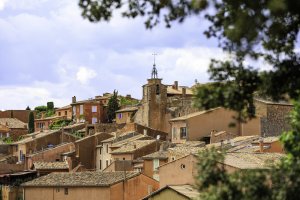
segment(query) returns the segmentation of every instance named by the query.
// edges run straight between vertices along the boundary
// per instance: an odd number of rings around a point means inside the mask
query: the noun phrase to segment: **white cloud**
[[[8,0],[0,0],[0,11],[4,9],[6,4]]]
[[[77,73],[76,74],[76,79],[83,84],[87,84],[89,81],[97,76],[97,73],[92,69],[90,69],[86,67],[80,67]]]

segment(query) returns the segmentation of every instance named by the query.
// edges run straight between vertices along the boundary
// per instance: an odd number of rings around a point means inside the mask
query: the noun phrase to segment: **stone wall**
[[[267,115],[266,117],[261,119],[261,126],[262,130],[261,131],[263,136],[277,136],[281,135],[283,131],[286,131],[290,129],[289,121],[288,118],[289,114],[293,107],[288,105],[283,105],[269,104],[271,105],[267,105]]]

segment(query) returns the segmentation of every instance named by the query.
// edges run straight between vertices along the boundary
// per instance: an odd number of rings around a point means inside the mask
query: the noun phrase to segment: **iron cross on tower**
[[[158,75],[155,62],[155,56],[158,54],[156,53],[151,54],[154,56],[154,60],[153,67],[151,75],[151,78],[155,78],[153,79],[158,78]]]

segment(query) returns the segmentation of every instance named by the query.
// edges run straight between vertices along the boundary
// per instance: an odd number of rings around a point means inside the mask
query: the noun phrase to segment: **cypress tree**
[[[29,133],[33,133],[34,131],[34,113],[31,111],[29,114],[28,130]]]
[[[115,90],[114,89],[113,95],[109,100],[108,104],[107,113],[108,122],[111,123],[112,123],[115,118],[115,112],[119,109],[118,96],[118,92]]]

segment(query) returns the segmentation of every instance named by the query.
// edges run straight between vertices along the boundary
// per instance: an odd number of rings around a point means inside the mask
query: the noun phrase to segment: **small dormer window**
[[[160,93],[160,88],[158,83],[156,86],[156,94],[159,95]]]

